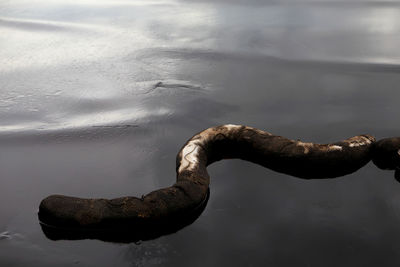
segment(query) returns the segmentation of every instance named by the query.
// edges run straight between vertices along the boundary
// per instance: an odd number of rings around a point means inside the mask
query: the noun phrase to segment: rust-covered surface
[[[45,227],[55,228],[93,230],[143,228],[150,226],[159,227],[176,223],[190,217],[204,206],[208,195],[210,178],[206,168],[209,164],[222,159],[237,158],[253,162],[279,172],[306,179],[317,178],[328,178],[341,176],[354,172],[370,161],[375,138],[369,135],[361,135],[331,144],[320,144],[308,143],[297,140],[292,140],[251,127],[238,125],[224,125],[216,127],[209,128],[197,134],[188,140],[177,155],[177,182],[170,187],[154,191],[140,198],[130,196],[112,199],[88,199],[57,195],[49,196],[42,201],[39,208],[39,219]],[[399,147],[400,142],[396,140],[378,142],[379,146],[375,150],[382,154],[387,153],[380,147],[386,147],[393,143]]]
[[[391,170],[398,169],[400,165],[400,137],[394,137],[390,138],[385,138],[380,140],[375,143],[372,149],[373,155],[372,160],[376,166],[382,169],[386,169]]]

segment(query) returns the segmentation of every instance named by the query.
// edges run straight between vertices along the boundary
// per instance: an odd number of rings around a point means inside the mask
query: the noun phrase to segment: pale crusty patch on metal
[[[261,135],[266,135],[271,136],[272,134],[255,128],[244,126],[231,124],[221,125],[222,126],[207,129],[201,132],[190,139],[180,152],[180,163],[178,172],[182,172],[184,170],[194,170],[199,167],[200,162],[199,157],[200,151],[210,142],[215,138],[223,136],[236,138],[235,135],[240,131],[251,131]],[[314,151],[325,152],[342,151],[344,147],[355,147],[369,145],[376,140],[374,137],[369,135],[360,135],[341,141],[345,145],[321,144],[317,144],[309,142],[296,141],[292,140],[297,146],[302,146],[304,155]]]
[[[337,151],[338,150],[340,151],[344,148],[342,146],[334,145],[329,145],[328,147],[328,151]]]
[[[237,130],[241,128],[242,127],[241,125],[227,124],[222,126],[228,130],[228,131]]]
[[[192,169],[195,165],[199,163],[198,158],[199,147],[195,142],[191,141],[182,149],[182,157],[179,169],[179,173],[180,172],[185,169]]]
[[[311,150],[316,149],[321,150],[319,151],[324,151],[328,152],[333,151],[341,151],[343,148],[341,146],[335,145],[329,145],[313,144],[315,143],[297,141],[296,145],[302,146],[304,150],[303,153],[306,154],[310,153]]]
[[[296,145],[303,147],[304,151],[303,152],[304,154],[308,154],[313,147],[315,145],[312,143],[299,141],[298,140]]]
[[[212,127],[201,132],[190,139],[180,152],[180,164],[178,172],[182,172],[184,170],[192,170],[196,169],[199,163],[199,153],[202,148],[206,143],[210,141],[211,138],[215,136],[216,132]]]
[[[369,135],[364,135],[360,136],[357,136],[350,138],[346,140],[343,141],[346,143],[348,143],[349,147],[355,147],[369,145],[376,140],[375,139],[375,138]]]
[[[229,124],[223,125],[219,127],[214,128],[210,128],[203,131],[191,138],[188,142],[182,149],[180,152],[180,158],[181,158],[179,167],[178,172],[182,172],[184,170],[194,170],[198,167],[199,163],[199,153],[202,148],[215,137],[220,133],[225,135],[229,135],[236,132],[244,126],[240,125]]]

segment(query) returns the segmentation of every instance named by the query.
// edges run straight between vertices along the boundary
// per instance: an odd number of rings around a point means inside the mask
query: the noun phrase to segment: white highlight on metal
[[[207,143],[212,137],[216,136],[216,132],[212,127],[206,130],[193,137],[181,151],[181,159],[179,168],[178,172],[185,170],[194,170],[199,162],[198,158],[200,149],[202,149],[201,146]],[[241,127],[243,127],[239,125],[228,124],[221,126],[227,128],[228,132]]]
[[[199,159],[201,149],[213,138],[219,134],[217,133],[223,132],[226,136],[234,132],[244,126],[231,124],[227,124],[216,128],[211,128],[207,129],[193,137],[181,151],[181,159],[179,168],[178,172],[182,172],[184,170],[195,170],[200,162]],[[303,153],[308,154],[313,148],[328,152],[333,151],[342,151],[344,146],[336,145],[322,145],[315,147],[317,144],[312,143],[308,143],[297,141],[297,145],[302,146],[304,150]],[[372,139],[371,141],[370,138],[363,136],[357,136],[344,141],[348,147],[355,147],[367,145],[372,143]],[[262,134],[266,134],[273,135],[254,128],[250,128],[254,131],[256,131]],[[400,155],[400,149],[396,152]]]
[[[349,147],[357,147],[365,144],[363,143],[351,143],[350,142]]]
[[[182,150],[182,157],[179,169],[179,173],[185,169],[193,169],[195,165],[195,164],[199,163],[198,158],[199,146],[194,142],[196,141],[190,141]]]
[[[236,128],[240,128],[242,126],[238,125],[231,124],[227,124],[222,126],[226,128],[229,130],[236,129]]]
[[[306,154],[308,154],[310,150],[310,149],[313,145],[312,143],[308,143],[300,141],[297,141],[297,145],[299,145],[303,147],[304,149],[303,153]]]
[[[307,143],[299,141],[298,141],[297,145],[298,145],[302,146],[304,150],[303,152],[304,154],[308,154],[310,151],[310,149],[314,148],[316,144],[312,143]],[[343,150],[343,148],[342,146],[334,145],[329,145],[325,146],[321,146],[324,147],[325,151],[339,151]],[[322,147],[321,149],[323,149]]]
[[[358,138],[354,137],[350,139],[349,140],[349,147],[357,147],[371,144],[372,142],[373,141],[369,138],[365,136],[359,136]]]
[[[341,151],[343,148],[341,146],[335,145],[331,145],[330,147],[329,145],[329,150],[332,151],[332,150],[336,151],[337,150]]]
[[[367,140],[369,141],[363,142],[357,142],[351,143],[350,142],[349,147],[356,147],[366,145],[371,143],[371,141]]]

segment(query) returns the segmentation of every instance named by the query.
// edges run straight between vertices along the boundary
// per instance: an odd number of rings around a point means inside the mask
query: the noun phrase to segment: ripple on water
[[[10,236],[9,232],[5,231],[1,233],[0,234],[0,240],[9,239],[11,238],[11,234]]]

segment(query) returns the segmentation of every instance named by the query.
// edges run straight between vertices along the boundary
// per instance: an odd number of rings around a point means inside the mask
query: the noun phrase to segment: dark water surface
[[[335,179],[305,181],[237,160],[219,162],[209,167],[211,178],[210,198],[206,209],[197,221],[177,233],[136,244],[116,244],[96,240],[52,241],[44,236],[37,219],[37,209],[42,198],[54,193],[86,197],[115,197],[125,195],[140,195],[175,183],[175,155],[185,141],[195,133],[211,126],[229,123],[249,125],[291,138],[323,143],[337,141],[357,134],[368,133],[380,138],[399,135],[400,95],[400,6],[398,2],[382,1],[158,1],[99,1],[85,0],[73,5],[68,1],[38,1],[14,0],[0,2],[0,266],[400,266],[400,185],[393,177],[393,172],[378,170],[372,163],[351,175]]]

